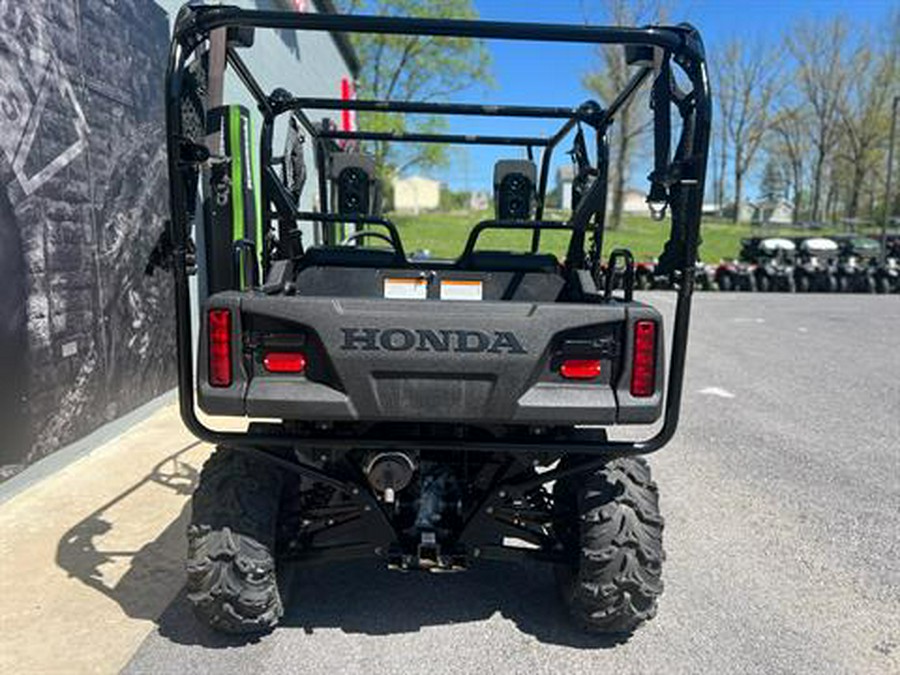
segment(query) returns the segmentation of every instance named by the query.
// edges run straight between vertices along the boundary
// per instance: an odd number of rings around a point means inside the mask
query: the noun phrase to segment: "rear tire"
[[[254,633],[267,631],[275,626],[284,612],[276,578],[275,537],[282,483],[282,477],[278,469],[262,460],[229,448],[219,447],[205,464],[192,500],[192,520],[188,530],[187,595],[197,616],[214,629],[228,633]]]
[[[843,293],[847,293],[852,290],[850,282],[848,276],[842,276],[838,278],[838,292]]]
[[[649,466],[643,458],[622,458],[611,461],[596,473],[561,479],[557,484],[555,501],[561,517],[561,544],[573,555],[573,563],[556,567],[557,584],[562,598],[574,620],[587,632],[604,634],[629,634],[656,614],[658,597],[662,594],[661,566],[665,556],[662,546],[663,520],[659,512],[657,487],[651,478]]]
[[[730,275],[726,274],[722,274],[719,278],[718,283],[718,287],[721,292],[731,292],[733,289],[733,283]]]

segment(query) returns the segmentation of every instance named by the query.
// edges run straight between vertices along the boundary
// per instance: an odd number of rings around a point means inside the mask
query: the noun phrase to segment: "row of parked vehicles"
[[[700,290],[780,292],[900,293],[900,233],[886,238],[886,256],[882,262],[880,241],[856,235],[841,235],[826,237],[754,237],[743,240],[738,260],[725,260],[716,266],[700,262],[696,263],[695,286]],[[640,262],[635,264],[635,286],[640,289],[659,289],[672,288],[675,282],[670,276],[657,273],[657,265],[652,262]]]

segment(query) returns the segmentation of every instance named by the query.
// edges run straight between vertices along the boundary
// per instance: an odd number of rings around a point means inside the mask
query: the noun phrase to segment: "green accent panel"
[[[255,243],[260,273],[263,274],[263,226],[261,196],[261,177],[259,171],[259,165],[256,160],[256,156],[259,149],[259,144],[255,136],[252,118],[249,118],[248,131],[249,137],[251,172],[251,181],[254,198],[255,220]]]
[[[231,164],[232,211],[233,215],[232,227],[233,241],[237,241],[245,237],[245,220],[244,215],[242,167],[241,156],[242,151],[240,138],[241,120],[240,108],[232,105],[229,109],[229,145]],[[242,261],[239,274],[243,289],[243,281],[245,277]]]

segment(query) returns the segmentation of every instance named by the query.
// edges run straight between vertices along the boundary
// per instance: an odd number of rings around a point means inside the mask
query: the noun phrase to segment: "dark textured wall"
[[[174,322],[171,310],[171,283],[166,275],[143,276],[144,264],[162,227],[167,207],[161,94],[168,38],[167,14],[152,0],[0,0],[0,270],[0,380],[0,479],[174,386]]]

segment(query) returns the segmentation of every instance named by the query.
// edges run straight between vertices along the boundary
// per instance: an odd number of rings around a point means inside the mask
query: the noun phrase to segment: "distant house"
[[[737,208],[737,222],[751,222],[753,219],[756,212],[756,206],[752,203],[748,201],[742,201],[739,206],[736,206],[734,202],[726,205],[723,210],[723,216],[729,219],[733,218]]]
[[[560,209],[569,210],[572,206],[572,187],[575,174],[574,167],[570,164],[566,164],[559,167],[557,174],[557,183],[561,198]],[[624,191],[623,198],[623,212],[629,214],[648,214],[649,210],[646,201],[647,196],[645,192],[633,188],[629,188]],[[611,194],[606,206],[612,207]]]
[[[439,206],[440,200],[441,185],[439,181],[420,176],[414,176],[407,178],[393,180],[394,198],[394,210],[401,212],[409,212],[417,214],[422,211],[436,210]]]
[[[784,199],[770,200],[757,202],[753,207],[752,223],[756,225],[791,225],[793,216],[793,205],[788,201]]]
[[[491,197],[489,193],[485,191],[475,191],[470,194],[469,205],[469,209],[473,211],[481,211],[488,210],[491,205]]]
[[[622,209],[625,214],[636,214],[649,215],[649,207],[647,203],[647,194],[640,190],[629,188],[624,191],[623,198],[623,204]]]
[[[565,164],[560,166],[557,172],[557,183],[560,193],[560,208],[564,210],[570,210],[572,206],[572,186],[575,173],[573,165],[569,164]]]

